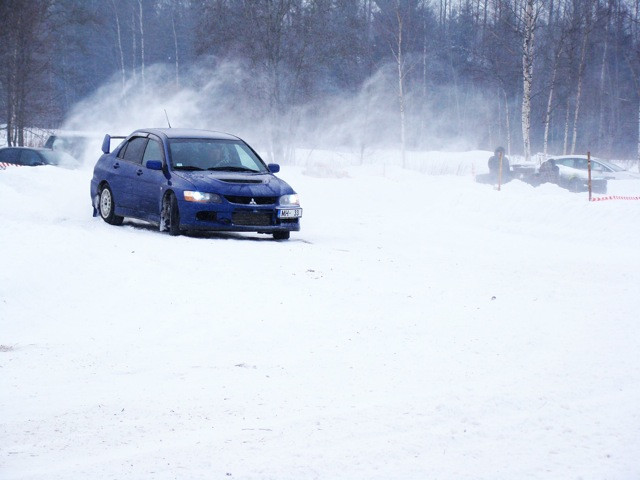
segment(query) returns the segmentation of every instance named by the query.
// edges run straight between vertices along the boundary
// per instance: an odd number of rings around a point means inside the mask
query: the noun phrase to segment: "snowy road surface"
[[[514,181],[498,192],[467,177],[433,176],[377,166],[347,168],[330,178],[305,174],[303,167],[283,167],[280,175],[301,193],[304,211],[302,230],[285,243],[266,236],[229,234],[171,237],[139,223],[116,228],[90,216],[89,172],[48,167],[0,171],[0,479],[272,479],[628,479],[640,477],[640,201],[586,202],[585,197],[548,185],[536,188]]]

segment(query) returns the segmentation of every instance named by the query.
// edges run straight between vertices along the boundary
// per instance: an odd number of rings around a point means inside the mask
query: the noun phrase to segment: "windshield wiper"
[[[174,166],[173,169],[176,170],[196,171],[203,171],[204,169],[194,166]]]
[[[220,166],[216,167],[211,167],[206,170],[213,171],[226,171],[241,172],[245,172],[260,173],[259,171],[244,167],[232,166]]]

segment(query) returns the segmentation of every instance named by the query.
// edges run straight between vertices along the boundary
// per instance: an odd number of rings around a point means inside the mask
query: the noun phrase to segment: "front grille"
[[[232,213],[232,223],[236,225],[247,226],[268,226],[272,224],[272,212],[261,212],[241,211],[237,211]]]
[[[235,204],[250,205],[248,204],[263,205],[271,205],[276,203],[278,197],[258,197],[242,196],[238,196],[226,195],[225,198],[228,201]]]
[[[205,221],[214,222],[217,220],[217,213],[214,211],[201,211],[196,213],[196,218],[201,221]]]

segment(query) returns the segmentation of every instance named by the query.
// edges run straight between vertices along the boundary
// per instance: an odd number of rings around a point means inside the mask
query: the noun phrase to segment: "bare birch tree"
[[[115,4],[115,0],[111,0],[112,7],[113,7],[116,24],[117,43],[119,54],[120,67],[121,73],[121,77],[123,93],[125,88],[126,78],[125,66],[124,61],[124,55],[122,43],[122,39],[121,30],[118,12],[118,9]]]
[[[175,76],[176,88],[179,88],[180,84],[179,75],[179,55],[178,40],[176,31],[175,16],[175,12],[172,11],[172,17],[171,15],[172,25],[172,29],[174,42],[175,62]]]
[[[400,9],[399,0],[396,0],[395,7],[395,14],[397,22],[397,34],[395,37],[395,48],[392,47],[392,53],[396,61],[397,73],[397,85],[398,103],[400,119],[400,135],[402,163],[403,167],[406,167],[406,131],[405,100],[405,77],[406,73],[405,60],[403,54],[403,37],[404,17]]]
[[[406,167],[406,147],[407,143],[406,132],[407,127],[406,112],[406,77],[411,67],[407,64],[405,51],[407,43],[408,24],[412,16],[416,14],[417,1],[410,2],[399,0],[376,0],[381,12],[381,25],[386,34],[388,44],[394,61],[396,73],[396,89],[398,105],[402,165]]]
[[[547,38],[548,44],[552,48],[553,56],[550,66],[551,70],[551,76],[549,84],[549,90],[546,107],[544,123],[543,146],[543,155],[546,160],[548,154],[549,136],[551,121],[551,116],[554,105],[554,99],[558,82],[558,74],[562,57],[565,50],[566,34],[565,29],[554,29],[550,23],[547,27],[548,34]],[[551,20],[552,12],[550,10],[549,15],[550,22]],[[553,3],[549,8],[553,9]]]
[[[134,8],[132,8],[131,27],[131,38],[132,42],[131,49],[131,59],[132,65],[131,65],[134,84],[135,82],[137,84],[137,38],[136,32],[137,30],[136,21],[136,13]]]
[[[544,125],[543,148],[543,155],[546,160],[548,152],[548,147],[549,131],[551,120],[551,116],[553,105],[554,92],[555,92],[557,76],[559,66],[559,62],[562,51],[562,45],[561,43],[555,54],[552,69],[552,74],[550,82],[549,91],[545,115]]]
[[[141,58],[141,76],[143,91],[143,93],[146,93],[145,72],[145,47],[144,38],[143,15],[143,9],[142,0],[138,0],[139,8],[139,20],[140,36]]]
[[[584,26],[583,33],[577,84],[576,96],[573,123],[573,130],[570,154],[575,154],[578,132],[578,123],[583,85],[583,79],[586,62],[586,58],[589,36],[591,28],[592,12],[592,5],[591,0],[587,0],[586,2]]]
[[[523,51],[522,58],[523,89],[522,112],[522,130],[525,161],[529,161],[531,157],[531,101],[533,77],[534,47],[534,42],[538,13],[539,11],[536,5],[536,0],[525,0],[524,11]]]
[[[4,23],[0,34],[0,89],[4,94],[4,99],[7,145],[25,145],[25,130],[36,121],[36,115],[47,107],[38,102],[45,96],[49,40],[45,37],[47,30],[44,26],[47,19],[50,2],[43,0],[4,0],[0,5],[0,16]]]

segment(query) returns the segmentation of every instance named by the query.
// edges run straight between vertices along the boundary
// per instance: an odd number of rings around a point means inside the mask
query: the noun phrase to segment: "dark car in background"
[[[252,232],[271,234],[276,239],[289,239],[291,231],[299,231],[302,212],[297,194],[288,184],[274,175],[281,169],[277,164],[266,164],[250,146],[236,136],[203,130],[171,129],[138,129],[123,140],[114,150],[110,151],[111,135],[105,135],[102,149],[104,153],[96,163],[90,189],[94,212],[109,224],[120,225],[126,216],[157,224],[160,230],[176,235],[185,230]]]
[[[44,165],[67,166],[72,166],[75,161],[72,157],[62,152],[57,152],[47,148],[15,147],[5,147],[0,149],[0,166],[39,166]]]
[[[94,152],[98,150],[102,143],[103,135],[93,132],[76,131],[66,130],[58,130],[47,138],[44,147],[57,151],[64,152],[75,159],[78,167],[85,162],[89,157],[93,163],[93,158]]]

